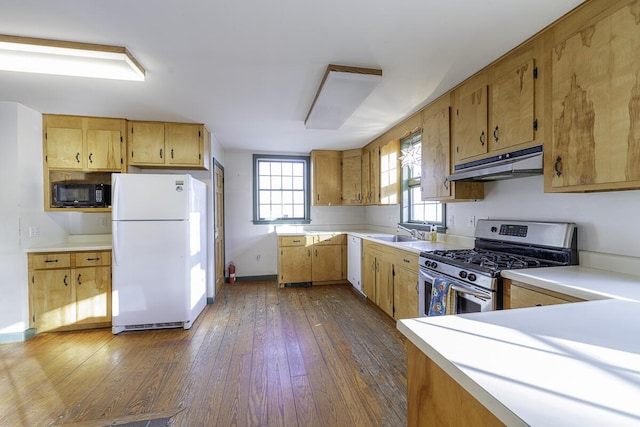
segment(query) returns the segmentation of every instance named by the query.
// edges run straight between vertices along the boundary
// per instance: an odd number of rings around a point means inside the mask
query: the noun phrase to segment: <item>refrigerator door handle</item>
[[[118,252],[119,254],[118,245],[119,240],[118,229],[118,221],[113,221],[112,224],[112,232],[113,236],[112,243],[113,261],[114,265],[119,265],[118,258]]]

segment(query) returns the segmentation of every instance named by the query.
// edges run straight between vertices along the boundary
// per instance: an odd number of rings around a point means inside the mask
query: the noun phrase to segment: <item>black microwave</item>
[[[111,205],[111,185],[105,184],[96,184],[76,182],[61,182],[53,184],[53,207],[78,208],[82,207],[87,208],[94,208],[107,207]]]

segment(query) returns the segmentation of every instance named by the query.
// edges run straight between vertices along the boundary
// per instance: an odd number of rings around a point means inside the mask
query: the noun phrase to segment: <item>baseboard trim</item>
[[[236,277],[236,282],[249,281],[264,281],[277,280],[277,274],[273,274],[275,275],[268,275],[250,276],[246,276]],[[226,283],[230,283],[228,278],[225,279]]]
[[[36,328],[31,328],[21,332],[0,334],[0,344],[10,343],[17,342],[22,342],[27,340],[31,338],[36,335]]]

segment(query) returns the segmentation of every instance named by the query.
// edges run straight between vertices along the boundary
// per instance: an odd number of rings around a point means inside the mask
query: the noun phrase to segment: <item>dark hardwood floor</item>
[[[225,286],[214,304],[207,306],[190,331],[172,330],[126,332],[114,337],[109,329],[75,332],[41,334],[25,342],[0,345],[0,426],[30,426],[67,425],[91,427],[171,416],[171,426],[406,426],[406,359],[403,338],[389,317],[347,285],[334,285],[279,289],[274,282],[241,282]]]

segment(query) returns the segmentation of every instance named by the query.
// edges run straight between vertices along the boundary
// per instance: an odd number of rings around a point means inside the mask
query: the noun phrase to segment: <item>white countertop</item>
[[[399,320],[398,328],[404,335],[493,413],[507,425],[556,426],[640,426],[640,303],[620,300],[602,300],[578,303],[460,315]]]
[[[611,298],[625,300],[640,301],[640,276],[626,274],[581,266],[568,266],[566,267],[538,268],[502,271],[501,276],[507,278],[587,300],[594,300]]]
[[[26,253],[62,252],[63,251],[91,251],[112,250],[112,242],[110,234],[101,234],[99,235],[79,235],[67,236],[66,241],[39,246],[25,249]]]

